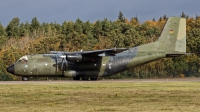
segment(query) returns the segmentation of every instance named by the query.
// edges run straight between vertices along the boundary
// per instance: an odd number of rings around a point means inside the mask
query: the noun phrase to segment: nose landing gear
[[[30,79],[27,77],[22,77],[23,82],[24,81],[28,81]]]

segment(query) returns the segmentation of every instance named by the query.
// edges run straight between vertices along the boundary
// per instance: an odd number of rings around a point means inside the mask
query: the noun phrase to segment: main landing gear
[[[97,79],[97,77],[89,77],[91,78],[87,77],[74,77],[73,80],[80,80],[80,79],[84,81],[88,81],[90,79],[92,81],[98,80]],[[28,81],[30,79],[28,78],[33,78],[31,77],[22,77],[23,82],[24,81]]]
[[[73,80],[78,80],[83,79],[81,80],[85,81],[89,80],[89,77],[74,77]],[[93,80],[97,80],[97,77],[90,77],[90,80],[95,81]]]

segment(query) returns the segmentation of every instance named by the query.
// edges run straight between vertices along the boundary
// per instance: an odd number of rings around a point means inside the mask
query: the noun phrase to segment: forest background
[[[55,22],[47,23],[44,22],[40,23],[35,16],[29,24],[29,22],[21,23],[18,17],[12,19],[5,28],[0,22],[0,80],[21,80],[21,78],[13,75],[6,72],[6,68],[13,63],[15,63],[18,59],[24,55],[31,54],[35,54],[48,53],[52,50],[55,50],[72,51],[70,52],[84,50],[84,51],[91,50],[96,50],[110,48],[129,48],[156,41],[157,40],[168,17],[166,15],[162,16],[157,20],[153,19],[141,23],[137,17],[138,16],[134,17],[129,20],[123,16],[123,14],[120,10],[117,20],[113,21],[107,19],[99,20],[93,23],[89,21],[83,22],[78,18],[75,22],[69,21],[64,21],[61,25]],[[200,16],[196,15],[196,17],[190,17],[183,12],[180,16],[186,18],[187,22],[187,53],[191,53],[191,55],[174,58],[167,58],[158,60],[129,70],[106,78],[155,78],[178,77],[200,77],[200,21]],[[40,78],[36,80],[44,80],[44,78]],[[54,79],[62,79],[60,78],[51,78]]]

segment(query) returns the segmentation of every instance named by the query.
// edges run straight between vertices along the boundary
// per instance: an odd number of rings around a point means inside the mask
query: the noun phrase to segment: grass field
[[[91,112],[95,111],[100,112],[105,112],[116,111],[120,112],[141,111],[175,111],[200,112],[200,82],[86,82],[88,83],[74,82],[76,83],[56,84],[0,84],[0,112],[50,112],[77,112],[82,111]]]

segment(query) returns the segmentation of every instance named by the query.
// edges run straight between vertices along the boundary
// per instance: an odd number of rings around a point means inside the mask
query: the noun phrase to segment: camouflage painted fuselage
[[[58,54],[45,54],[27,55],[29,61],[25,62],[16,62],[14,67],[15,73],[15,75],[31,77],[40,76],[57,76],[74,77],[78,76],[83,77],[94,77],[107,76],[115,74],[133,67],[153,61],[157,59],[163,58],[167,55],[164,53],[155,53],[149,52],[147,57],[146,53],[138,53],[138,47],[136,47],[122,53],[118,54],[115,56],[103,56],[99,57],[97,61],[76,62],[68,62],[64,64],[64,69],[61,70],[62,62],[62,58],[60,58]]]
[[[101,52],[97,51],[81,52],[63,53],[51,54],[47,54],[27,55],[28,60],[25,62],[20,61],[16,62],[13,66],[14,70],[13,74],[26,77],[45,76],[57,76],[70,77],[77,78],[75,77],[90,78],[95,78],[105,76],[109,76],[143,64],[163,58],[168,57],[174,57],[184,55],[186,52],[186,21],[184,18],[172,17],[168,19],[168,20],[158,40],[154,42],[136,47],[131,48],[127,50],[122,51],[113,55],[109,55],[110,50],[105,50],[106,54]],[[65,55],[72,58],[73,61],[68,60],[63,62],[63,55]],[[12,71],[10,66],[6,71]],[[80,61],[79,59],[84,59]],[[98,54],[100,55],[95,55]]]

